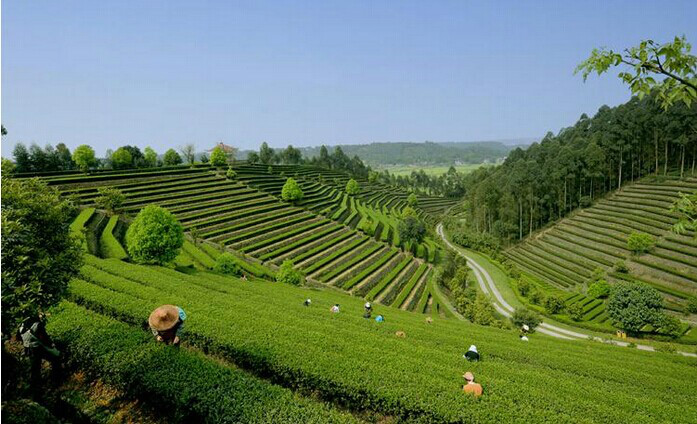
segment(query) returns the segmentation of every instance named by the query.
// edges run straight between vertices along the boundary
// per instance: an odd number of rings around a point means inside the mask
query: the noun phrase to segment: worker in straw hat
[[[466,393],[470,393],[477,397],[482,396],[482,386],[479,384],[474,382],[474,377],[473,373],[468,371],[463,376],[467,383],[463,387],[463,391]]]
[[[150,315],[148,321],[152,332],[158,341],[178,346],[180,342],[180,336],[183,329],[186,318],[186,314],[180,307],[172,305],[162,305],[153,311]]]

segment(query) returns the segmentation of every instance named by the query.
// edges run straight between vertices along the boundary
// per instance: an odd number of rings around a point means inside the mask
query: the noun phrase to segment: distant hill
[[[427,142],[399,142],[389,143],[385,142],[357,145],[339,145],[344,152],[351,157],[357,154],[367,165],[428,165],[476,164],[486,162],[495,162],[499,159],[506,157],[509,152],[519,146],[531,144],[534,139],[519,139],[513,140],[470,142],[445,142],[441,143]],[[319,155],[320,146],[299,148],[307,159]],[[246,157],[247,152],[241,152],[240,158]],[[331,153],[336,146],[327,146]]]

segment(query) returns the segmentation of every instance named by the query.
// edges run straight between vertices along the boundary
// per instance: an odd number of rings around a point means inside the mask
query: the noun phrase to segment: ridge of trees
[[[465,207],[470,225],[476,230],[490,233],[502,239],[520,239],[549,223],[564,216],[575,208],[589,205],[592,200],[637,179],[650,175],[663,176],[674,170],[680,176],[695,175],[697,160],[697,102],[688,106],[682,101],[664,108],[654,93],[641,99],[634,97],[626,103],[615,107],[602,106],[592,118],[583,114],[573,127],[564,128],[556,135],[550,132],[539,142],[524,150],[519,148],[512,151],[502,165],[477,169],[463,178],[466,188]]]

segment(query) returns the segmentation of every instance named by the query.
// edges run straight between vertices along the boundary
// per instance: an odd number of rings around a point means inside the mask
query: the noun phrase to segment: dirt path
[[[472,270],[484,293],[493,297],[493,306],[500,314],[506,317],[510,317],[515,309],[510,304],[505,301],[490,275],[483,267],[457,247],[450,242],[445,236],[443,229],[442,222],[437,225],[437,232],[446,245],[453,250],[466,259],[468,265]],[[577,340],[581,339],[586,340],[592,339],[597,341],[608,342],[604,339],[580,332],[568,330],[563,328],[546,323],[542,323],[538,328],[538,332],[558,338],[570,340]],[[649,351],[655,351],[654,346],[636,344],[636,348],[640,350]],[[616,345],[626,347],[631,344],[627,342],[613,340],[609,343]],[[697,354],[686,352],[677,352],[684,356],[697,357]]]

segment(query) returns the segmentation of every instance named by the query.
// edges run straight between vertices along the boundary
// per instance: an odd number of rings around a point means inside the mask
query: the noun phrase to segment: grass
[[[446,165],[376,165],[374,170],[381,171],[386,170],[396,176],[410,176],[412,172],[423,170],[428,176],[439,176],[447,173],[450,167]],[[493,166],[489,163],[483,163],[479,164],[452,165],[457,171],[457,172],[465,174],[472,172],[481,167],[486,166]]]

